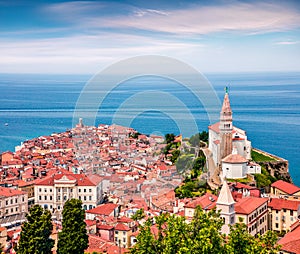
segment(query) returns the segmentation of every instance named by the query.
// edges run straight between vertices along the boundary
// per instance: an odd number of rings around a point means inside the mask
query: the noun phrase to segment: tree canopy
[[[81,200],[75,199],[69,199],[64,205],[63,211],[62,213],[63,217],[62,226],[62,230],[59,234],[58,247],[57,254],[67,254],[71,253],[78,254],[84,253],[84,251],[88,246],[88,237],[86,229],[86,225],[84,220],[85,216],[85,213],[83,209]]]
[[[50,238],[53,227],[51,220],[51,214],[49,210],[44,209],[38,205],[34,205],[30,210],[28,214],[26,215],[27,221],[23,223],[19,242],[16,248],[16,252],[19,254],[47,254],[52,253],[51,250],[54,245],[54,240]]]
[[[231,232],[227,237],[220,233],[223,223],[223,221],[220,217],[219,213],[212,210],[208,212],[204,212],[200,207],[197,207],[193,218],[191,222],[187,223],[184,217],[172,215],[165,213],[152,219],[148,219],[144,225],[140,226],[140,232],[137,238],[137,242],[130,250],[131,254],[154,254],[158,253],[165,254],[181,253],[179,254],[196,253],[210,254],[212,253],[237,254],[241,253],[246,254],[268,253],[272,254],[278,252],[279,248],[276,244],[277,240],[275,233],[269,231],[264,235],[256,238],[248,233],[246,225],[238,223],[231,227]]]

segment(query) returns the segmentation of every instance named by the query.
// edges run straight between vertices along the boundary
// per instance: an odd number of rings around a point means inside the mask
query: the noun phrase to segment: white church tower
[[[220,211],[220,215],[223,219],[225,224],[222,227],[221,232],[227,235],[230,233],[230,229],[229,225],[231,225],[235,224],[235,213],[234,204],[235,202],[233,198],[230,190],[226,180],[224,180],[223,183],[219,196],[216,203],[216,207],[217,211]]]

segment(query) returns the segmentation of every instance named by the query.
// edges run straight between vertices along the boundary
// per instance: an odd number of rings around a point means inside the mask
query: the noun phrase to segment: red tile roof
[[[25,194],[25,192],[18,190],[13,189],[4,187],[0,187],[0,196],[10,197],[13,196]]]
[[[272,198],[268,205],[268,207],[269,207],[275,210],[287,209],[290,210],[297,211],[299,206],[300,206],[300,201],[286,200],[287,199]]]
[[[268,199],[264,198],[250,197],[239,199],[235,205],[235,209],[236,213],[241,214],[249,214],[253,212],[256,209],[265,203],[267,203]]]
[[[100,215],[104,215],[109,216],[118,206],[117,204],[109,203],[105,204],[103,204],[96,207],[92,209],[86,211],[86,213],[96,214]]]
[[[114,227],[110,225],[103,224],[99,224],[98,226],[97,224],[97,228],[101,230],[112,230]]]
[[[124,224],[123,223],[119,223],[115,226],[115,230],[122,231],[130,231],[130,228]]]
[[[300,188],[297,186],[293,184],[286,182],[282,180],[279,180],[275,182],[270,186],[273,187],[285,192],[286,193],[291,195],[295,193],[300,191]]]
[[[216,196],[212,194],[205,193],[203,196],[199,197],[194,200],[193,200],[184,206],[186,208],[195,208],[198,206],[200,206],[202,209],[209,210],[215,207],[216,206],[217,196]]]
[[[70,173],[66,174],[62,173],[63,174],[57,173],[53,175],[46,178],[42,179],[36,181],[36,185],[54,186],[54,181],[56,180],[60,180],[65,176],[67,179],[72,180],[76,180],[76,185],[79,186],[95,186],[95,185],[86,175],[82,174],[74,174]]]
[[[220,130],[219,129],[220,122],[218,122],[214,124],[207,127],[217,133],[219,133]]]
[[[300,227],[298,226],[297,228],[292,231],[288,233],[282,238],[277,243],[281,245],[281,249],[290,253],[295,253],[299,254],[300,252]]]

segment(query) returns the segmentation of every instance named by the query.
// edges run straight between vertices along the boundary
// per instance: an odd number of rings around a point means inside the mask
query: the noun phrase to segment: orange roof
[[[96,224],[96,221],[94,220],[85,220],[85,222],[87,226],[91,226]]]
[[[268,207],[269,207],[275,210],[287,209],[290,210],[297,211],[299,206],[300,206],[300,201],[287,200],[283,199],[276,198],[272,198],[268,205]]]
[[[256,209],[265,203],[267,203],[268,199],[264,198],[250,197],[239,199],[235,205],[235,209],[236,213],[241,214],[245,214],[247,215],[251,213]]]
[[[222,162],[235,164],[246,163],[248,162],[248,160],[242,156],[238,154],[231,154],[227,156],[223,159],[222,158]]]
[[[272,184],[271,183],[271,187],[273,187],[285,192],[286,193],[291,195],[295,193],[300,191],[300,188],[297,186],[293,184],[286,182],[282,180],[279,180],[277,181]]]
[[[300,240],[299,242],[300,236],[300,227],[298,226],[297,228],[292,231],[288,233],[282,238],[277,243],[281,245],[281,249],[290,253],[300,253]]]
[[[221,132],[220,131],[219,126],[220,126],[220,122],[218,122],[214,124],[207,127],[217,133]]]
[[[9,188],[4,187],[0,187],[0,196],[10,197],[13,196],[25,194],[25,192]]]
[[[90,213],[94,214],[103,215],[109,216],[118,206],[117,204],[109,203],[105,204],[103,204],[96,207],[92,209],[86,211],[86,213]]]
[[[60,180],[65,176],[67,179],[72,180],[76,180],[76,185],[79,186],[95,186],[95,185],[86,175],[82,174],[73,174],[69,172],[70,173],[66,174],[62,173],[63,174],[57,173],[55,174],[46,178],[40,179],[36,181],[36,185],[54,186],[54,180]]]
[[[205,193],[203,196],[199,197],[194,200],[193,200],[185,205],[185,208],[195,208],[198,206],[205,210],[209,210],[215,207],[216,206],[217,196],[216,196],[212,194]]]
[[[119,223],[115,226],[115,230],[122,231],[130,231],[130,228],[124,224],[123,223]]]
[[[98,225],[97,224],[97,228],[101,230],[112,230],[114,227],[110,225],[102,224]]]

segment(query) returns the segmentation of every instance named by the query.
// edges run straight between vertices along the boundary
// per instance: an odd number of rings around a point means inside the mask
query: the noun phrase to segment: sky
[[[49,73],[72,74],[93,74],[114,63],[126,58],[143,55],[159,55],[172,57],[185,62],[202,72],[246,72],[269,71],[300,71],[300,1],[238,1],[234,0],[206,1],[186,1],[182,0],[160,1],[129,0],[125,1],[54,1],[44,0],[36,1],[0,0],[0,73]]]

